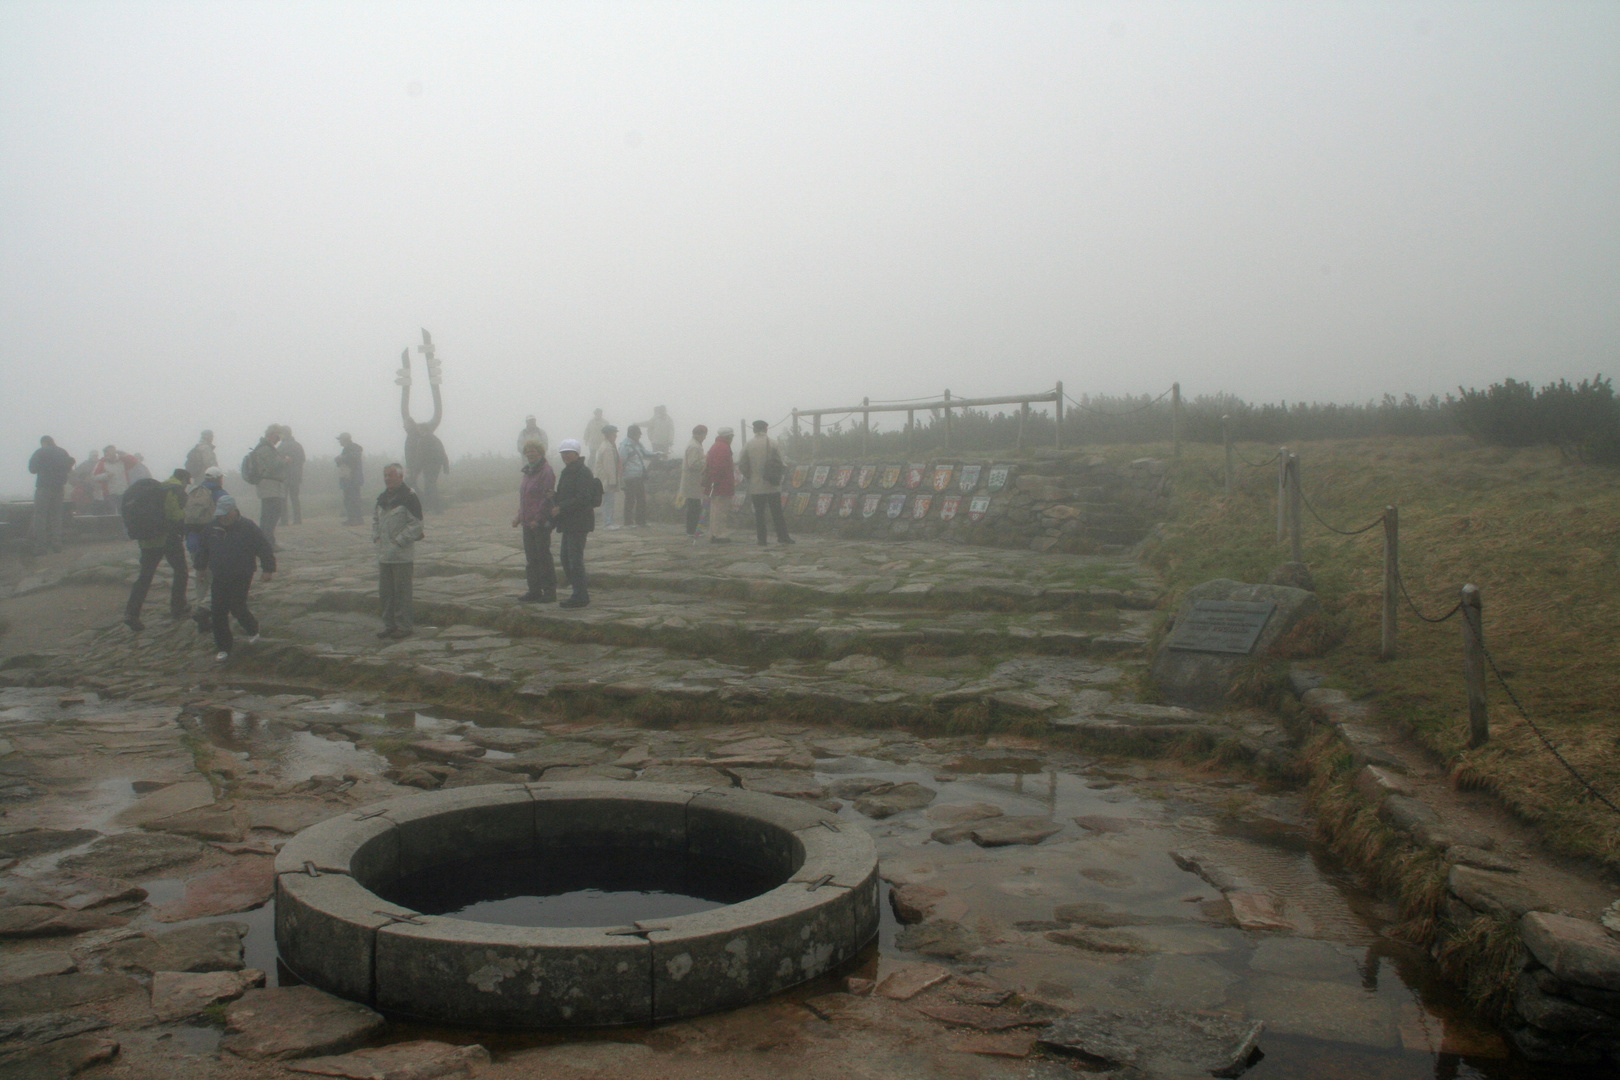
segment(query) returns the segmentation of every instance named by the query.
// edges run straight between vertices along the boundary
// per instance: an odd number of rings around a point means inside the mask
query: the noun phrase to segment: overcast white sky
[[[394,374],[400,350],[431,329],[446,365],[444,440],[451,454],[509,449],[527,411],[553,434],[576,436],[595,405],[622,426],[665,403],[683,427],[874,397],[1020,392],[1064,380],[1071,393],[1218,392],[1258,399],[1364,400],[1380,394],[1613,372],[1620,347],[1620,3],[612,3],[4,3],[0,9],[0,492],[31,489],[23,463],[45,432],[77,455],[111,440],[167,471],[206,425],[234,461],[269,420],[289,422],[312,453],[334,452],[339,429],[379,452],[401,445]]]

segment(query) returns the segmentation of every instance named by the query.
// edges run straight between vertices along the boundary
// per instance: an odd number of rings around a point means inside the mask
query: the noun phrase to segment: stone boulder
[[[1219,578],[1199,585],[1189,591],[1171,624],[1171,629],[1190,616],[1196,601],[1272,602],[1276,604],[1249,655],[1170,649],[1168,635],[1153,659],[1151,674],[1165,701],[1194,708],[1219,708],[1227,704],[1240,675],[1258,658],[1266,657],[1273,645],[1303,619],[1321,613],[1321,604],[1313,593],[1289,586],[1248,584]]]

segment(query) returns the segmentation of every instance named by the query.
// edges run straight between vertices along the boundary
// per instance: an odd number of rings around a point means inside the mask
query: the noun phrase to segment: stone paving
[[[488,511],[431,521],[419,565],[420,635],[399,644],[375,639],[370,551],[359,531],[315,523],[285,532],[284,575],[255,591],[266,637],[221,666],[189,623],[87,628],[72,641],[7,661],[0,692],[0,1038],[15,1041],[0,1074],[65,1076],[113,1057],[119,1076],[271,1077],[287,1065],[323,1076],[481,1075],[488,1077],[1073,1076],[1076,1063],[1112,1062],[1122,1076],[1172,1076],[1255,1063],[1251,1075],[1433,1075],[1441,1052],[1486,1062],[1507,1054],[1498,1035],[1459,1007],[1422,955],[1379,934],[1394,913],[1345,879],[1314,844],[1300,793],[1208,765],[1110,756],[1166,738],[1226,742],[1258,761],[1287,743],[1273,719],[1243,710],[1217,717],[1137,701],[1158,584],[1132,562],[928,544],[807,540],[790,548],[692,545],[673,529],[600,533],[592,539],[593,605],[577,614],[519,604],[521,561],[512,531]],[[410,790],[596,776],[751,789],[811,801],[868,830],[878,845],[888,901],[878,943],[850,968],[754,1006],[691,1021],[584,1037],[425,1030],[298,988],[275,960],[270,905],[273,851],[301,827]],[[18,590],[128,582],[131,560],[119,550]]]

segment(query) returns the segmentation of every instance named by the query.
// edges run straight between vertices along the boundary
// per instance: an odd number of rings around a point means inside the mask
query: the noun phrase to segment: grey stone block
[[[1437,827],[1441,822],[1435,811],[1426,804],[1412,797],[1396,794],[1388,794],[1378,810],[1378,816],[1392,827],[1409,833],[1421,827]]]
[[[308,863],[321,872],[350,874],[367,883],[389,879],[397,874],[398,838],[394,822],[386,815],[375,813],[375,809],[361,809],[305,828],[286,843],[276,857],[275,868],[278,875],[291,872],[304,872]]]
[[[1547,905],[1545,900],[1535,891],[1512,876],[1454,864],[1448,875],[1449,891],[1474,910],[1494,915],[1505,920],[1517,920],[1529,912],[1544,909]]]
[[[437,865],[471,859],[484,852],[499,852],[507,855],[532,852],[534,841],[534,801],[525,786],[496,784],[432,792],[398,799],[377,807],[388,806],[386,817],[394,821],[398,829],[398,875],[406,875]]]
[[[1532,955],[1562,981],[1609,991],[1620,991],[1620,943],[1597,923],[1555,914],[1533,911],[1524,915],[1519,924],[1521,938]]]
[[[602,781],[537,783],[528,786],[535,806],[535,845],[540,850],[606,849],[684,853],[687,847],[686,806],[693,793],[675,786],[655,783]]]
[[[477,923],[427,916],[416,923],[397,923],[378,931],[376,943],[377,1007],[447,1022],[494,1027],[590,1026],[646,1022],[652,1015],[652,988],[648,970],[651,947],[640,935],[609,936],[602,928],[531,928]]]
[[[655,1021],[734,1007],[806,981],[828,971],[857,950],[848,890],[808,890],[803,883],[791,883],[739,904],[666,921],[669,929],[648,933],[652,948],[653,1009]]]
[[[373,1003],[373,950],[376,931],[401,916],[415,914],[408,909],[383,901],[347,875],[329,874],[314,877],[301,873],[278,874],[275,906],[276,936],[281,960],[308,983],[345,998]]]

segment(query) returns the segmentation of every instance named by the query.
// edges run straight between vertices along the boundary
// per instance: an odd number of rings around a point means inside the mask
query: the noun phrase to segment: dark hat
[[[768,431],[770,424],[763,420],[755,420],[752,425],[754,431],[759,432]]]

